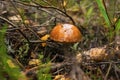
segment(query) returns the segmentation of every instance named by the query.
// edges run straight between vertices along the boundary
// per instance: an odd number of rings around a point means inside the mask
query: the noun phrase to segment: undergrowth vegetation
[[[9,0],[0,1],[0,58],[0,80],[73,80],[71,79],[79,80],[80,76],[76,76],[85,73],[85,77],[87,74],[87,80],[115,80],[119,80],[120,76],[120,48],[120,1],[118,0],[80,0]],[[64,52],[63,48],[64,48],[63,44],[55,42],[50,39],[50,32],[54,26],[59,23],[69,23],[77,26],[82,34],[82,38],[81,42],[76,43],[70,47],[70,52],[78,57],[75,61],[79,66],[78,73],[75,67],[74,61],[66,61],[64,54],[67,54],[67,51]],[[104,57],[99,57],[104,60],[97,61],[93,58],[90,59],[91,54],[97,55],[98,53],[102,53]],[[86,80],[82,78],[81,80]]]

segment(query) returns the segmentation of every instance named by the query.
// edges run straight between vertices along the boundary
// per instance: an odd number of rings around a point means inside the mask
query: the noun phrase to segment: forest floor
[[[19,66],[21,71],[27,78],[26,80],[51,80],[50,77],[54,80],[120,80],[120,37],[118,34],[117,36],[113,34],[113,37],[109,36],[109,34],[111,34],[109,29],[104,26],[106,26],[101,19],[98,22],[97,20],[102,17],[100,15],[98,18],[98,14],[95,14],[95,12],[88,15],[90,19],[83,17],[87,15],[85,13],[88,11],[82,7],[81,6],[81,11],[72,11],[68,10],[68,13],[65,12],[61,10],[61,6],[57,7],[57,8],[52,6],[48,7],[47,5],[42,6],[34,1],[30,0],[32,1],[30,3],[20,0],[11,1],[3,0],[5,1],[0,1],[0,29],[1,29],[7,25],[7,27],[5,35],[5,42],[7,46],[7,55],[11,57],[14,63],[18,66]],[[76,25],[81,32],[82,36],[80,37],[82,37],[81,41],[73,44],[69,43],[65,44],[67,43],[58,42],[51,40],[50,35],[51,30],[59,23],[64,24],[64,23],[68,23]],[[94,10],[95,8],[96,13],[98,13],[98,9],[96,9],[96,5],[94,5]],[[70,46],[66,48],[64,47],[66,47],[65,45]]]

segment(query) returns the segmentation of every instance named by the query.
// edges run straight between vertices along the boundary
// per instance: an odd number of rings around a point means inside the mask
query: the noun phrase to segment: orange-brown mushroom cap
[[[73,25],[69,24],[59,24],[55,26],[52,30],[50,34],[50,39],[54,40],[55,41],[59,42],[72,43],[81,41],[82,36],[81,33],[77,27]]]

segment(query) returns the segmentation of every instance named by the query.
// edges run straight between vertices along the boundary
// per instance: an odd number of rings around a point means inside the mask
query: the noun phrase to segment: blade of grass
[[[120,29],[120,19],[119,19],[116,24],[115,32],[116,30],[118,32]]]
[[[0,73],[0,79],[5,80],[6,78],[5,74],[6,75],[9,76],[10,80],[18,80],[18,78],[24,78],[21,80],[25,80],[25,76],[23,74],[22,75],[20,71],[21,71],[19,67],[12,62],[12,58],[11,57],[7,55],[7,47],[5,43],[5,35],[7,28],[7,24],[5,24],[1,27],[3,28],[0,30],[0,70],[1,68]]]
[[[101,13],[102,13],[102,17],[103,16],[108,27],[112,26],[111,25],[111,22],[108,15],[105,7],[104,0],[96,0],[97,3]]]

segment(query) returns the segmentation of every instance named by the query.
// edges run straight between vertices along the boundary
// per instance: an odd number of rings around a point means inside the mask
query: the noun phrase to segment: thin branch
[[[120,74],[120,70],[116,64],[114,64],[114,69],[116,70],[114,70],[117,80],[119,80],[119,76],[118,71]]]
[[[58,68],[60,68],[64,66],[69,66],[73,64],[74,63],[69,63],[65,62],[67,63],[52,63],[42,64],[39,66],[34,67],[24,72],[26,74],[30,73],[28,72],[34,72],[32,71],[38,70],[42,68],[45,68],[50,67],[50,69],[54,70]]]
[[[9,1],[15,10],[20,16],[22,20],[22,22],[26,28],[27,28],[27,27],[24,22],[23,16],[19,11],[13,2],[14,1],[9,0]]]
[[[34,32],[34,34],[39,40],[40,37],[29,27],[25,24],[24,20],[23,16],[24,17],[17,8],[13,2],[14,1],[9,0],[15,10],[20,16],[22,20],[22,22],[26,28],[28,28],[33,34]]]
[[[93,62],[86,62],[82,64],[84,65],[99,65],[106,64],[110,64],[112,62],[107,61],[105,62],[95,62],[97,63]],[[114,61],[116,62],[112,61],[113,64],[120,64],[120,61]]]
[[[58,16],[57,16],[53,13],[49,11],[44,8],[39,7],[39,5],[32,4],[24,3],[20,1],[16,1],[17,3],[27,6],[33,7],[39,10],[43,11],[56,18],[60,20],[63,20]]]
[[[32,2],[39,6],[39,7],[43,8],[54,9],[58,11],[59,11],[65,15],[71,20],[74,25],[75,25],[75,22],[72,17],[67,14],[66,12],[59,9],[55,7],[51,6],[43,6],[32,0]]]
[[[107,80],[109,74],[112,66],[112,63],[110,63],[106,74],[104,80]]]
[[[18,28],[19,27],[7,19],[1,16],[0,15],[0,19],[6,22],[11,25],[15,28],[17,29],[15,30],[18,30],[27,41],[29,43],[31,42],[29,40],[24,33]]]

